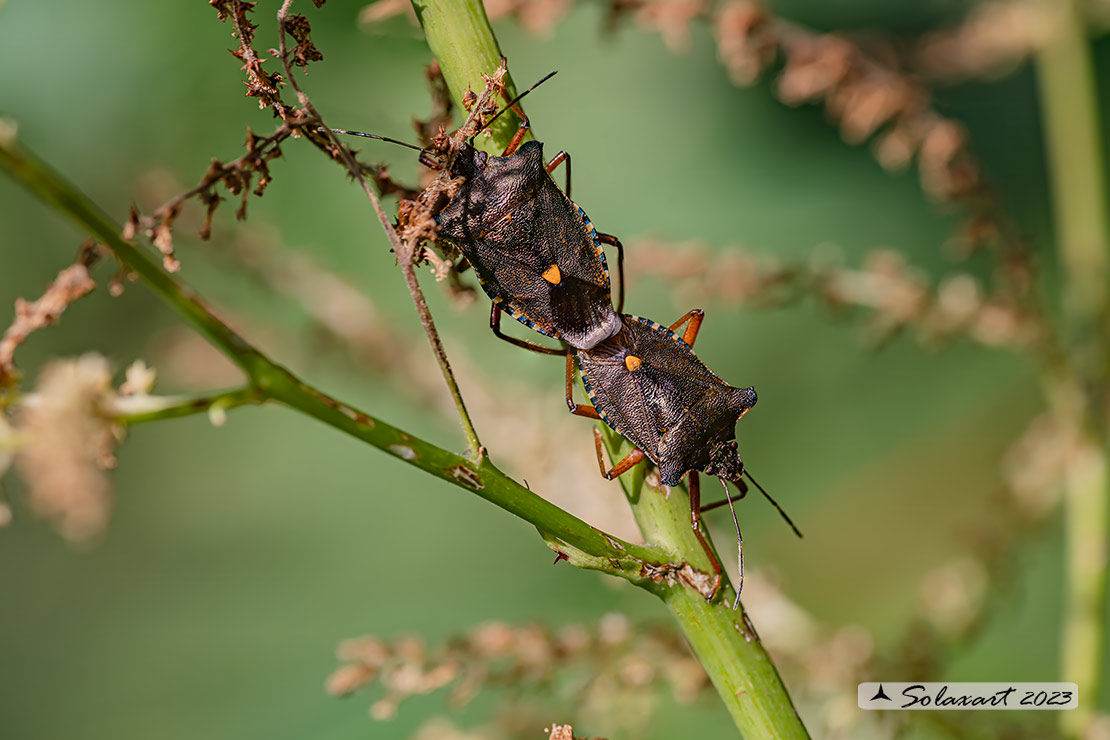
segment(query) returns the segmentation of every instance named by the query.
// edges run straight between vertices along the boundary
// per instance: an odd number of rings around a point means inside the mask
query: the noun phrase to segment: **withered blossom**
[[[15,351],[35,331],[57,323],[63,313],[70,304],[91,292],[96,286],[88,271],[99,259],[99,247],[95,242],[86,241],[82,246],[75,262],[61,271],[39,299],[29,303],[22,298],[15,300],[15,318],[0,339],[0,389],[14,383],[16,375],[14,360]]]
[[[954,559],[926,574],[920,584],[919,596],[924,614],[938,630],[954,635],[959,635],[969,627],[982,608],[982,602],[985,596],[989,575],[984,565],[971,556],[964,555]]]
[[[370,714],[377,719],[391,718],[407,698],[449,687],[451,704],[458,707],[472,700],[483,689],[500,686],[547,688],[557,686],[556,678],[561,671],[583,672],[590,677],[585,683],[575,681],[573,691],[582,712],[611,719],[627,727],[641,724],[650,711],[656,685],[670,687],[676,700],[690,702],[709,688],[706,674],[675,631],[654,626],[633,629],[625,616],[609,614],[596,625],[571,625],[555,631],[537,624],[513,625],[502,622],[487,622],[431,651],[416,638],[404,637],[391,642],[372,635],[342,642],[337,653],[343,664],[327,680],[330,693],[346,696],[371,684],[380,684],[385,694],[370,705]]]
[[[301,66],[305,71],[309,62],[323,60],[323,55],[313,42],[311,38],[311,28],[308,20],[304,15],[295,14],[287,17],[284,22],[284,29],[297,43],[293,50],[292,65]]]
[[[650,276],[663,279],[675,287],[676,308],[692,301],[718,300],[728,304],[745,304],[760,307],[778,307],[811,295],[833,310],[853,307],[866,309],[864,337],[873,346],[883,344],[904,329],[913,328],[922,343],[932,345],[963,336],[987,345],[1019,348],[1031,346],[1043,333],[1041,319],[1015,303],[1009,293],[987,294],[974,277],[963,273],[946,276],[934,290],[926,273],[907,263],[901,253],[890,249],[872,250],[857,269],[844,266],[839,251],[827,244],[816,248],[808,260],[792,263],[738,248],[715,250],[698,243],[672,245],[648,239],[630,244],[626,273],[633,279]]]
[[[29,504],[35,513],[50,520],[64,537],[74,542],[86,542],[102,534],[107,525],[112,503],[112,488],[106,471],[115,466],[114,450],[119,438],[119,430],[105,412],[105,405],[114,394],[107,360],[100,355],[90,354],[74,360],[58,360],[47,365],[40,374],[34,392],[18,410],[16,421],[22,440],[16,459],[17,468],[26,485]]]
[[[927,33],[918,44],[914,56],[917,67],[930,78],[948,83],[956,83],[978,78],[997,78],[1012,72],[1043,43],[1050,27],[1043,8],[1036,4],[1017,0],[1004,0],[975,4],[958,27]]]
[[[1011,499],[1021,515],[1029,521],[1039,521],[1054,510],[1063,491],[1064,477],[1070,461],[1080,447],[1079,438],[1073,425],[1065,423],[1051,413],[1045,413],[1032,420],[1024,432],[1007,452],[1003,459],[1003,471]]]
[[[125,381],[119,388],[119,395],[124,396],[148,396],[153,389],[157,376],[156,371],[140,359],[131,364],[125,372]]]

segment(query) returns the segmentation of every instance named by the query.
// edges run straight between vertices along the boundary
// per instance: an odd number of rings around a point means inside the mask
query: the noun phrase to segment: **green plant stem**
[[[655,591],[675,615],[741,733],[747,738],[804,738],[808,737],[775,668],[743,612],[731,610],[723,597],[729,592],[727,584],[710,604],[700,592],[712,567],[690,527],[687,498],[676,489],[668,499],[649,489],[641,497],[642,471],[622,477],[635,516],[646,541],[668,553],[669,565],[648,575],[658,581]],[[457,104],[470,87],[480,89],[482,75],[492,75],[500,63],[501,53],[479,0],[411,0],[428,40]],[[495,130],[490,151],[500,152],[518,125],[509,121]],[[621,440],[605,428],[611,453]]]
[[[723,577],[720,591],[711,603],[696,590],[680,583],[663,588],[662,598],[674,615],[744,738],[801,739],[809,736],[794,707],[779,674],[742,607],[734,611],[731,606],[735,593],[727,577]],[[669,496],[644,484],[641,466],[620,479],[645,540],[666,550],[674,561],[691,564],[706,575],[713,567],[691,528],[688,493],[684,485],[670,489]],[[599,422],[610,458],[617,461],[633,449],[628,442]],[[718,566],[721,561],[714,551]]]
[[[485,89],[483,75],[492,75],[499,66],[502,54],[482,3],[469,0],[412,0],[412,5],[423,28],[429,48],[439,63],[451,94],[462,110],[464,95],[470,90],[478,93]],[[520,125],[520,119],[511,111],[506,111],[489,128],[492,137],[478,136],[474,145],[490,153],[500,154]],[[507,72],[504,78],[506,94],[512,97],[516,94],[511,75]]]
[[[1063,278],[1065,338],[1073,376],[1050,391],[1056,411],[1075,428],[1080,444],[1065,473],[1065,526],[1067,539],[1065,613],[1061,636],[1061,679],[1079,684],[1079,709],[1061,713],[1062,727],[1070,737],[1081,737],[1091,722],[1104,680],[1108,573],[1107,566],[1108,519],[1107,501],[1110,496],[1110,452],[1106,411],[1110,349],[1108,298],[1110,294],[1110,228],[1096,85],[1085,18],[1085,4],[1079,0],[1044,0],[1050,34],[1036,56],[1053,196],[1056,239]]]
[[[136,273],[172,308],[244,371],[250,380],[251,402],[278,402],[340,430],[422,470],[477,495],[532,524],[550,546],[576,565],[619,575],[649,590],[658,591],[656,584],[641,574],[645,571],[669,568],[667,554],[660,548],[627,543],[592,526],[538,496],[497,469],[487,457],[475,461],[443,449],[339,401],[297,379],[291,372],[269,359],[219,319],[190,287],[163,271],[154,257],[121,238],[111,219],[81,193],[35,157],[13,143],[0,143],[0,168],[47,203],[68,216],[100,242],[106,245],[127,269]],[[248,391],[233,392],[233,399],[247,403]]]
[[[223,392],[191,398],[159,397],[125,397],[118,400],[114,416],[115,420],[128,426],[176,418],[210,412],[215,409],[228,410],[245,405],[259,404],[263,399],[252,385]],[[133,405],[136,410],[130,410]]]

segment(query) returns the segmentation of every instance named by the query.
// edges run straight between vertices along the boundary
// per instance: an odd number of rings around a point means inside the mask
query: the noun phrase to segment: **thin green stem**
[[[283,64],[287,81],[293,88],[301,105],[315,120],[324,139],[331,143],[339,161],[345,165],[350,175],[357,181],[367,197],[396,255],[417,313],[457,412],[471,458],[478,462],[483,454],[479,437],[471,419],[416,275],[414,263],[418,256],[413,247],[405,244],[387,216],[378,197],[365,178],[362,167],[357,163],[351,151],[336,138],[300,86],[287,49],[286,20],[292,0],[284,0],[277,14],[279,29],[279,56]]]
[[[130,396],[117,399],[115,407],[111,410],[114,420],[129,426],[217,411],[226,411],[240,406],[258,404],[263,400],[253,385],[214,394],[190,398],[174,397],[140,397]]]
[[[250,388],[232,392],[226,398],[242,403],[271,401],[281,403],[344,432],[422,470],[477,495],[534,525],[547,543],[574,564],[618,575],[654,592],[656,585],[643,574],[670,567],[663,549],[634,545],[601,531],[538,496],[497,469],[487,458],[474,460],[449,452],[331,397],[296,378],[291,372],[269,359],[220,320],[187,285],[162,270],[155,258],[119,236],[110,219],[78,190],[29,153],[13,144],[0,144],[0,167],[40,198],[68,216],[108,247],[127,269],[139,275],[157,295],[242,369],[250,380]]]
[[[1065,524],[1067,540],[1065,611],[1061,637],[1061,679],[1079,684],[1079,709],[1061,714],[1062,727],[1070,737],[1081,737],[1092,721],[1104,679],[1108,582],[1107,544],[1110,539],[1107,502],[1110,492],[1110,452],[1106,411],[1110,362],[1110,226],[1097,93],[1085,17],[1085,4],[1079,0],[1044,0],[1051,32],[1036,57],[1053,195],[1057,245],[1064,282],[1064,335],[1072,376],[1054,381],[1050,392],[1056,412],[1076,430],[1081,445],[1070,461],[1065,477]]]

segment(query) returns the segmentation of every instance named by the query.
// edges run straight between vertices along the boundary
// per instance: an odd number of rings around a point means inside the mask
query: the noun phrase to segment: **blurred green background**
[[[15,738],[403,738],[444,706],[440,696],[414,701],[386,724],[367,717],[368,698],[334,699],[322,690],[339,640],[356,635],[417,633],[434,642],[488,619],[566,623],[620,610],[636,620],[668,618],[648,595],[568,567],[550,567],[551,554],[535,533],[503,512],[291,411],[253,407],[235,412],[221,429],[197,417],[137,428],[120,451],[115,512],[104,542],[85,549],[70,547],[20,505],[18,481],[7,484],[17,518],[0,536],[0,736]],[[709,301],[698,354],[725,379],[758,388],[760,403],[738,429],[745,458],[807,534],[796,542],[770,508],[752,499],[741,507],[749,567],[772,573],[787,595],[823,622],[863,625],[888,647],[917,611],[920,577],[967,547],[968,531],[991,514],[1001,454],[1041,406],[1027,359],[960,341],[938,353],[905,336],[877,354],[862,348],[857,323],[833,318],[809,301],[785,310],[736,309]],[[785,258],[803,258],[823,242],[839,246],[853,265],[875,247],[894,247],[937,279],[955,269],[942,252],[959,214],[929,202],[913,173],[885,173],[865,146],[847,146],[817,107],[787,108],[772,97],[769,82],[738,90],[717,62],[709,28],[694,23],[692,49],[678,56],[632,25],[604,37],[601,9],[584,4],[542,39],[509,20],[494,25],[520,86],[555,68],[560,74],[527,100],[538,139],[574,153],[574,197],[608,233],[749,248]],[[21,139],[122,220],[131,201],[148,206],[200,179],[211,157],[237,157],[247,126],[268,132],[273,120],[244,95],[230,31],[207,4],[8,0],[0,17],[0,112],[18,119]],[[220,235],[258,228],[365,288],[392,329],[418,350],[424,340],[388,245],[358,189],[305,143],[291,140],[273,166],[274,182],[240,228],[225,206],[208,247],[183,228],[176,233],[184,276],[274,356],[339,397],[446,447],[463,447],[456,421],[398,391],[396,377],[365,372],[312,336],[308,318],[220,257]],[[309,14],[325,61],[311,66],[303,85],[331,124],[411,139],[410,119],[430,110],[422,70],[430,57],[417,29],[396,18],[367,33],[355,23],[362,4],[334,2]],[[1047,189],[1033,73],[1027,64],[1005,78],[938,90],[937,106],[968,126],[989,178],[1052,270]],[[945,673],[955,680],[1055,681],[1062,542],[1056,517],[1019,549],[988,630]],[[30,379],[48,358],[101,350],[119,370],[143,356],[164,372],[160,391],[201,390],[172,374],[162,348],[183,331],[174,316],[138,284],[116,299],[100,288],[22,350],[18,361]],[[75,251],[83,235],[7,179],[0,179],[0,307],[38,294]],[[449,348],[465,352],[491,387],[509,378],[555,410],[561,409],[561,363],[515,350],[488,334],[484,299],[459,311],[426,279],[431,304]],[[916,2],[781,0],[770,7],[816,28],[869,28],[909,35],[956,21],[966,5],[954,0]],[[728,736],[730,723],[714,696],[689,707],[664,706],[650,737]],[[628,310],[668,322],[688,308],[667,284],[642,279],[629,286]],[[357,148],[406,176],[417,171],[406,151],[370,142]],[[259,4],[259,49],[274,45],[273,1]],[[512,407],[478,418],[479,429],[511,422]],[[585,422],[572,443],[590,454],[590,432]],[[727,551],[727,514],[710,523]],[[596,484],[590,493],[619,500],[619,489]],[[512,472],[529,479],[528,461],[513,461]],[[987,275],[984,259],[969,269]]]

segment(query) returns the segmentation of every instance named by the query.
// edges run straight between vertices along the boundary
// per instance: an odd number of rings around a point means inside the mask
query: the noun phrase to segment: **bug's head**
[[[744,464],[738,452],[737,440],[733,439],[728,441],[720,441],[712,443],[708,451],[708,463],[703,470],[708,474],[717,476],[725,480],[738,481],[744,472]]]
[[[717,428],[717,440],[710,438],[706,452],[707,463],[703,470],[708,474],[715,475],[725,480],[738,481],[744,472],[744,466],[738,451],[738,446],[734,436],[734,424],[757,403],[757,396],[753,387],[747,388],[733,388],[728,391],[727,403],[734,416],[730,414],[720,420],[721,424]]]
[[[465,142],[459,150],[451,167],[451,176],[456,177],[462,176],[470,179],[477,175],[486,166],[488,155],[472,146],[469,142]]]

